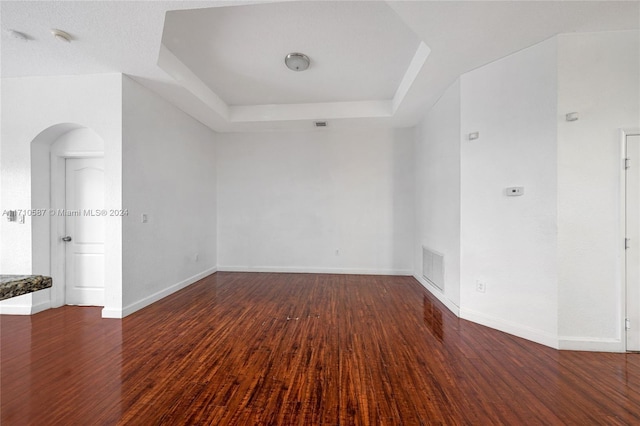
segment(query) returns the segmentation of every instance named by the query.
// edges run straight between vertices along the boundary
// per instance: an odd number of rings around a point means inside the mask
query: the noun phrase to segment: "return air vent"
[[[316,121],[315,124],[316,127],[327,127],[327,122],[325,121]]]
[[[439,289],[444,291],[444,256],[423,246],[423,277],[428,281]]]

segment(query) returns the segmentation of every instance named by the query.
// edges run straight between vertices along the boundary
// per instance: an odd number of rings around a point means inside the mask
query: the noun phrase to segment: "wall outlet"
[[[194,261],[197,262],[199,261],[199,253],[195,253],[194,257]]]
[[[483,281],[477,280],[476,283],[476,291],[481,293],[485,293],[486,291],[486,283]]]
[[[141,223],[147,223],[148,221],[148,215],[143,213],[142,215],[141,213]]]
[[[505,189],[507,197],[508,196],[522,196],[524,193],[524,187],[509,187]]]
[[[335,251],[335,255],[338,256],[339,256],[340,252],[339,254],[339,249],[336,249]]]

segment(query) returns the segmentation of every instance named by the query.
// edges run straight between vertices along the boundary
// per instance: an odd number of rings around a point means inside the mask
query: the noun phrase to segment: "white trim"
[[[621,164],[619,178],[619,223],[620,243],[619,247],[620,269],[620,275],[622,282],[619,299],[621,305],[618,311],[622,313],[622,324],[619,324],[619,330],[620,330],[625,349],[626,351],[626,331],[625,327],[626,309],[626,255],[625,251],[626,225],[626,136],[626,132],[620,128],[620,158]],[[572,338],[564,339],[561,340],[566,340],[568,348],[572,348],[571,342]]]
[[[253,267],[247,266],[218,266],[218,271],[225,272],[254,272],[277,273],[306,273],[329,274],[364,275],[382,275],[405,276],[413,276],[413,271],[401,269],[400,270],[392,269],[370,269],[348,268],[331,268],[297,267],[282,267],[260,266]]]
[[[102,309],[101,316],[102,318],[115,319],[119,319],[124,318],[122,314],[123,310],[122,309],[105,307]]]
[[[150,295],[127,306],[121,309],[105,307],[102,311],[102,318],[123,318],[137,311],[192,284],[218,271],[217,268],[213,267],[166,288]]]
[[[50,300],[46,300],[36,304],[32,304],[31,309],[31,314],[36,314],[43,311],[47,310],[51,308],[51,304]]]
[[[543,331],[499,318],[488,315],[484,313],[462,307],[461,310],[461,318],[519,337],[556,349],[558,349],[558,340],[557,336]]]
[[[33,315],[51,308],[51,304],[49,300],[45,300],[35,304],[33,303],[31,297],[28,304],[10,305],[4,304],[0,304],[0,315]]]
[[[23,305],[0,305],[0,315],[31,315],[32,304],[25,304]]]
[[[333,102],[321,103],[295,104],[254,105],[234,106],[229,107],[230,123],[262,122],[300,120],[311,120],[321,117],[325,119],[360,118],[387,117],[393,116],[391,101],[386,100],[374,100],[370,101]]]
[[[626,352],[626,345],[624,339],[587,338],[581,337],[571,337],[563,336],[558,339],[558,349],[563,350],[581,351],[600,352]]]
[[[87,150],[75,150],[67,143],[59,143],[60,138],[67,133],[86,128],[77,128],[58,136],[50,145],[50,208],[54,211],[66,208],[65,192],[66,172],[66,158],[104,158],[104,141],[100,138],[101,145],[91,143],[94,147]],[[50,215],[50,274],[54,284],[51,289],[50,296],[50,306],[55,308],[65,305],[66,276],[65,271],[65,251],[64,246],[60,239],[65,233],[65,216]]]
[[[625,241],[626,235],[626,174],[625,161],[627,154],[627,136],[640,135],[640,128],[622,128],[619,130],[620,140],[620,153],[621,158],[619,198],[620,200],[620,212],[619,217],[620,225],[620,239],[621,243],[619,246],[622,283],[620,293],[620,305],[619,312],[623,314],[619,320],[620,339],[616,340],[612,339],[611,342],[621,341],[622,345],[622,350],[614,350],[594,349],[598,351],[615,352],[626,351],[627,343],[625,321],[627,317],[627,302],[626,292],[627,288],[626,269],[626,255],[623,241]],[[566,340],[572,342],[573,337]],[[591,350],[589,349],[574,349],[577,350]],[[592,340],[586,341],[584,342],[592,342]],[[588,344],[584,347],[590,347]],[[601,342],[599,340],[594,342]]]
[[[51,216],[50,221],[50,272],[53,282],[50,297],[52,307],[59,307],[64,305],[65,299],[65,271],[64,267],[65,255],[64,248],[59,238],[65,232],[63,217],[57,216]],[[65,207],[65,161],[62,155],[55,152],[52,146],[50,156],[50,207],[54,211]]]
[[[413,274],[413,277],[442,303],[453,313],[460,318],[460,307],[455,304],[454,302],[447,298],[445,294],[438,288],[430,282],[417,274]]]

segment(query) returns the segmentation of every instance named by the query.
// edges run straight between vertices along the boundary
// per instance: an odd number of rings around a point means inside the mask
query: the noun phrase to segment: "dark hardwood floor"
[[[589,425],[640,424],[640,355],[557,351],[456,318],[410,277],[240,273],[218,273],[122,320],[100,319],[100,308],[62,307],[29,317],[7,316],[0,317],[1,345],[0,409],[2,425],[184,425],[347,425],[508,424],[512,425],[561,424]]]

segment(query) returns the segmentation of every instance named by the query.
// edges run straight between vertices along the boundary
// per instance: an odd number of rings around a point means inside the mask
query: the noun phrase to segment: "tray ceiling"
[[[415,125],[449,85],[461,74],[561,33],[639,29],[640,3],[636,1],[511,1],[506,2],[462,1],[288,1],[284,2],[230,1],[0,1],[1,40],[0,67],[2,78],[120,72],[128,75],[216,131],[250,131],[312,129],[314,120],[329,120],[329,128],[368,126],[405,127]],[[312,59],[310,70],[298,73],[288,70],[283,64],[285,54],[300,50]],[[73,35],[72,43],[62,43],[52,38],[50,28],[59,28]],[[9,29],[26,34],[28,41],[13,38]]]

